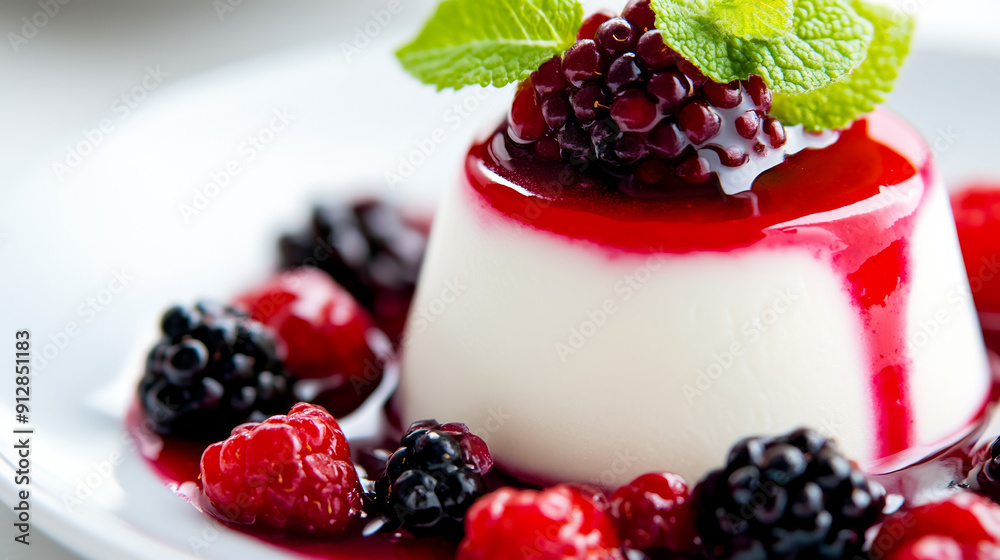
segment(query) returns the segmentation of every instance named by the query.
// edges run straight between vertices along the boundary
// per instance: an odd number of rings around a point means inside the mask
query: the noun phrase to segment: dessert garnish
[[[999,184],[973,183],[959,189],[952,197],[952,205],[963,256],[971,285],[972,297],[980,310],[992,313],[1000,313],[1000,189]]]
[[[657,472],[641,475],[631,482],[617,489],[611,498],[612,512],[617,522],[619,533],[626,547],[652,554],[662,553],[679,554],[694,550],[696,546],[695,510],[688,487],[683,477],[669,472]]]
[[[346,205],[319,206],[314,209],[309,226],[302,231],[284,236],[279,241],[282,268],[309,266],[325,271],[371,313],[377,324],[393,341],[397,341],[403,328],[423,257],[427,236],[426,225],[410,219],[393,206],[381,201],[365,199]]]
[[[747,438],[732,447],[726,467],[708,474],[694,490],[694,500],[698,511],[697,524],[706,549],[716,557],[753,558],[803,558],[830,559],[853,558],[865,546],[865,532],[880,520],[887,499],[884,489],[842,455],[833,442],[813,430],[798,430],[784,436],[773,438]]]
[[[271,331],[238,309],[200,301],[192,307],[177,306],[165,311],[161,321],[162,337],[151,350],[146,361],[145,372],[138,386],[139,401],[145,414],[158,433],[210,441],[227,436],[235,426],[247,422],[263,420],[272,414],[285,413],[295,401],[292,391],[293,380],[286,372],[277,350],[276,341]]]
[[[568,0],[510,5],[496,0],[444,0],[419,36],[397,53],[405,69],[423,81],[441,88],[471,85],[500,86],[520,80],[509,115],[507,137],[513,147],[527,149],[538,161],[594,162],[619,174],[625,172],[702,184],[717,176],[722,192],[732,195],[751,190],[754,178],[803,149],[824,147],[836,140],[836,133],[884,100],[908,51],[912,19],[861,0],[771,0],[764,2],[732,0],[632,0],[619,18],[600,13],[581,23],[581,4]]]
[[[436,533],[461,536],[463,519],[467,510],[487,489],[482,477],[492,464],[486,445],[479,437],[474,435],[462,424],[449,424],[442,426],[432,419],[412,424],[400,442],[400,446],[387,460],[384,474],[376,484],[376,503],[388,518],[414,534]]]
[[[349,445],[336,420],[323,407],[299,402],[285,415],[274,416],[260,423],[248,423],[235,428],[227,440],[210,445],[203,453],[200,464],[203,491],[214,508],[209,510],[222,520],[237,524],[253,524],[267,530],[318,536],[334,536],[346,531],[361,514],[361,485],[351,457]]]
[[[469,510],[466,522],[466,536],[459,549],[457,560],[505,560],[513,558],[566,559],[591,559],[624,560],[614,520],[605,507],[595,501],[584,491],[568,485],[559,485],[541,491],[503,488],[485,496]]]
[[[237,298],[236,302],[250,312],[252,318],[271,328],[283,346],[284,363],[288,371],[301,381],[296,386],[298,396],[323,406],[332,414],[339,417],[356,409],[378,385],[382,377],[389,342],[377,328],[368,312],[325,272],[309,266],[304,266],[283,273]]]
[[[968,492],[959,492],[937,502],[921,505],[909,511],[899,513],[888,519],[880,528],[869,552],[870,558],[882,558],[886,560],[988,560],[1000,557],[1000,509],[995,502]]]

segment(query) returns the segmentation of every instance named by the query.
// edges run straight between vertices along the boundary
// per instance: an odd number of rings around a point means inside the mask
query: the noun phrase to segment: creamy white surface
[[[464,422],[486,439],[496,459],[513,472],[541,480],[579,480],[617,486],[651,470],[670,470],[694,481],[724,461],[728,448],[742,436],[778,433],[806,424],[836,437],[846,453],[872,468],[891,468],[873,463],[877,433],[868,359],[859,314],[838,273],[810,250],[750,248],[718,253],[649,255],[624,254],[527,228],[484,207],[467,184],[451,190],[438,214],[414,309],[404,356],[404,374],[398,398],[404,422],[427,417]],[[949,301],[948,290],[965,286],[946,199],[941,187],[920,211],[913,241],[914,276],[910,317],[921,317],[946,305],[951,319],[912,356],[915,364],[911,384],[918,444],[933,444],[963,429],[985,398],[989,378],[971,300]],[[908,329],[912,341],[920,324],[911,320]]]

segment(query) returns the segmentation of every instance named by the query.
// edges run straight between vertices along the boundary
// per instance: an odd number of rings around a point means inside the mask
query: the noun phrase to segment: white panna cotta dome
[[[592,193],[563,172],[554,191],[548,178],[561,172],[545,167],[523,172],[495,135],[473,148],[458,183],[448,192],[436,219],[404,342],[402,379],[396,401],[404,423],[426,418],[463,422],[486,440],[499,466],[536,482],[581,481],[616,487],[647,471],[673,471],[693,482],[723,462],[730,446],[743,436],[779,434],[806,425],[836,438],[842,449],[870,472],[885,472],[921,458],[963,435],[983,412],[990,388],[989,368],[962,263],[947,196],[923,140],[893,116],[879,110],[858,123],[829,148],[804,151],[757,179],[752,192],[729,198],[694,196],[641,200]]]

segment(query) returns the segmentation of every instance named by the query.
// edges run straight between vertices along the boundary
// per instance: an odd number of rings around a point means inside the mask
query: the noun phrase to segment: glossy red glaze
[[[443,539],[395,537],[389,534],[381,533],[368,537],[360,536],[360,527],[350,536],[340,539],[316,539],[300,536],[262,532],[251,527],[232,524],[225,524],[229,527],[280,548],[307,557],[325,560],[395,559],[400,560],[435,560],[454,557],[456,545]],[[143,422],[142,414],[137,404],[130,409],[126,419],[129,432],[137,443],[137,447],[160,477],[175,489],[186,483],[197,484],[200,493],[199,464],[202,453],[208,444],[157,436]],[[199,497],[182,496],[200,510],[205,506]]]
[[[913,422],[907,384],[911,365],[905,353],[905,314],[910,282],[909,243],[916,217],[936,177],[928,150],[916,133],[887,112],[878,111],[844,131],[837,142],[824,150],[804,150],[757,178],[751,192],[731,197],[721,196],[713,185],[699,188],[675,182],[664,187],[637,186],[636,174],[618,178],[592,170],[573,169],[565,163],[539,163],[509,149],[497,134],[472,147],[465,165],[468,181],[486,209],[533,229],[598,245],[609,254],[721,252],[788,247],[806,248],[837,270],[855,303],[868,349],[876,421],[880,429],[878,457],[886,457],[909,448],[913,439]]]

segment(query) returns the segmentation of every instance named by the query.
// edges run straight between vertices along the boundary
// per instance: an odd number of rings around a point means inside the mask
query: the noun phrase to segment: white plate
[[[274,242],[278,232],[302,224],[312,200],[346,195],[352,187],[427,206],[457,174],[462,155],[475,132],[500,119],[510,92],[485,90],[438,93],[405,77],[382,47],[374,46],[348,65],[339,50],[305,51],[234,66],[156,91],[133,116],[120,122],[56,189],[49,160],[41,157],[12,188],[0,212],[0,234],[17,233],[0,239],[0,279],[5,287],[0,339],[22,328],[32,329],[35,353],[48,352],[48,364],[33,374],[31,508],[33,528],[45,530],[73,551],[92,558],[275,558],[276,550],[244,535],[221,529],[165,487],[137,454],[121,423],[138,373],[135,355],[144,352],[149,341],[145,336],[165,306],[203,296],[222,299],[264,277],[275,261]],[[988,174],[1000,177],[1000,163],[993,156],[998,119],[981,111],[987,92],[1000,91],[1000,76],[996,59],[977,59],[938,52],[917,52],[908,66],[893,103],[934,142],[946,176],[952,179]],[[182,218],[181,204],[195,205],[195,194],[233,160],[242,168],[189,223]],[[9,505],[15,497],[11,433],[0,433],[0,498]],[[249,135],[272,136],[266,129],[279,112],[294,116],[253,161],[241,146]],[[114,274],[131,278],[121,292],[109,291]],[[13,418],[11,398],[0,399],[0,418]],[[407,178],[399,160],[411,157],[416,164]],[[385,172],[400,174],[401,183],[391,188]]]

